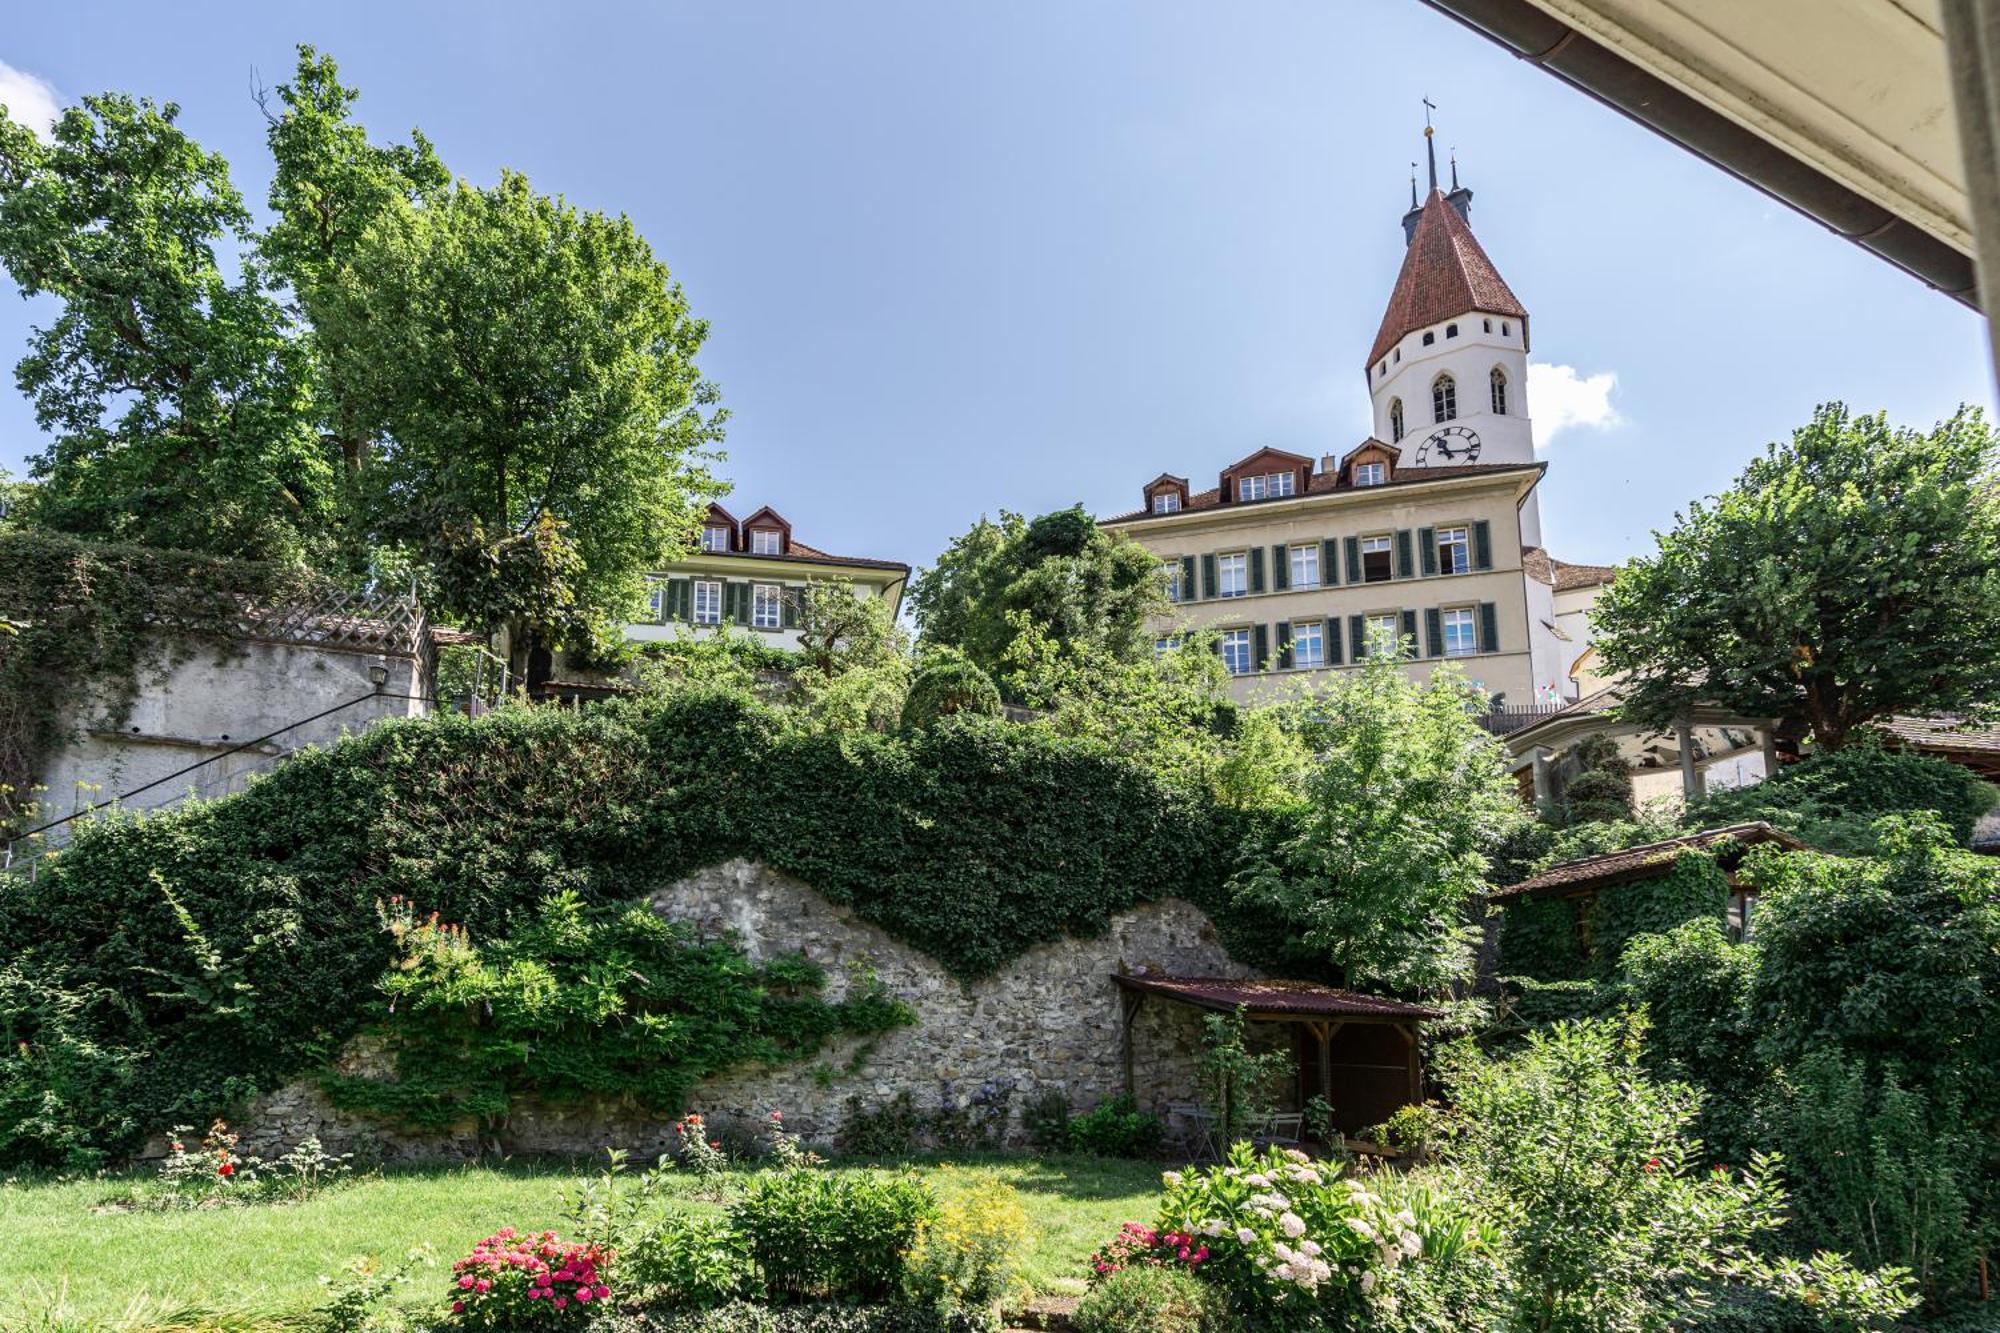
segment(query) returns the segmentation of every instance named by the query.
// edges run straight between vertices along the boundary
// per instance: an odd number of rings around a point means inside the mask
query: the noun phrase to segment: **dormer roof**
[[[1422,210],[1366,365],[1372,369],[1405,335],[1473,311],[1521,319],[1525,346],[1528,314],[1476,240],[1468,224],[1441,191],[1433,190]]]

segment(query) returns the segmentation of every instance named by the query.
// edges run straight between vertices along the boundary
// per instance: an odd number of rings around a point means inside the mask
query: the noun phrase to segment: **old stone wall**
[[[721,1133],[753,1134],[780,1110],[788,1128],[814,1142],[832,1142],[850,1097],[875,1108],[908,1091],[919,1111],[969,1107],[976,1119],[1003,1119],[1008,1142],[1021,1139],[1020,1110],[1041,1091],[1059,1088],[1077,1110],[1122,1091],[1120,991],[1111,977],[1120,970],[1239,977],[1250,973],[1230,961],[1205,914],[1181,900],[1153,903],[1114,917],[1102,936],[1041,945],[992,976],[963,984],[930,959],[783,874],[740,859],[700,871],[653,895],[654,909],[712,936],[730,935],[753,959],[800,951],[829,972],[828,999],[838,999],[855,978],[870,972],[917,1012],[917,1024],[876,1038],[845,1040],[805,1064],[733,1070],[701,1084],[690,1103]],[[244,1149],[269,1155],[312,1133],[337,1151],[359,1146],[391,1159],[469,1155],[479,1149],[470,1126],[438,1136],[407,1135],[336,1112],[308,1081],[263,1098],[246,1116]],[[518,1106],[505,1131],[505,1148],[516,1153],[594,1153],[614,1145],[647,1157],[672,1147],[669,1123],[629,1106],[540,1107]],[[1198,1013],[1186,1006],[1150,1002],[1140,1008],[1134,1027],[1134,1088],[1142,1107],[1159,1113],[1168,1102],[1192,1101],[1201,1027]],[[359,1042],[343,1057],[346,1067],[379,1072],[380,1055]]]

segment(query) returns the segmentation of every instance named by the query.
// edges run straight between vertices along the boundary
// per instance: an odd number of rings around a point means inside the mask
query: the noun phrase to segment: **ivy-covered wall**
[[[1716,856],[1725,848],[1683,851],[1663,874],[1607,887],[1589,895],[1524,899],[1507,903],[1503,909],[1498,970],[1503,976],[1521,977],[1544,983],[1601,980],[1616,973],[1627,942],[1641,934],[1662,934],[1689,920],[1726,921],[1730,886]]]
[[[362,1026],[394,949],[376,907],[398,895],[466,926],[475,940],[503,937],[558,891],[598,908],[635,901],[700,868],[743,856],[793,876],[965,979],[989,973],[1038,943],[1101,932],[1114,914],[1158,898],[1186,898],[1216,917],[1232,954],[1254,961],[1278,931],[1217,902],[1243,831],[1239,817],[1096,745],[982,719],[954,719],[914,736],[814,736],[786,730],[774,714],[731,696],[690,694],[666,703],[615,703],[586,710],[508,709],[485,718],[390,723],[326,751],[300,756],[241,797],[87,831],[45,868],[32,894],[0,890],[0,931],[12,950],[0,979],[0,1161],[74,1159],[79,1152],[127,1150],[158,1127],[199,1116],[324,1064]]]

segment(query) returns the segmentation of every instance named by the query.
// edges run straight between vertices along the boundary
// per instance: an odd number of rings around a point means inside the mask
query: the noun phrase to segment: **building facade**
[[[1214,631],[1240,701],[1272,697],[1290,679],[1352,669],[1385,634],[1400,640],[1409,672],[1421,678],[1449,659],[1505,708],[1552,707],[1576,696],[1566,638],[1557,626],[1557,567],[1543,548],[1537,490],[1545,465],[1536,461],[1526,393],[1530,318],[1469,229],[1470,189],[1440,189],[1433,156],[1430,195],[1404,215],[1407,253],[1363,369],[1371,398],[1373,433],[1347,452],[1319,458],[1264,448],[1222,469],[1215,487],[1193,492],[1186,478],[1165,473],[1143,486],[1141,508],[1103,521],[1159,554],[1174,606],[1157,628],[1162,649],[1191,630]]]
[[[833,581],[850,587],[857,597],[886,599],[892,619],[898,614],[911,572],[907,564],[882,559],[833,555],[794,540],[790,523],[768,505],[740,521],[720,506],[709,506],[696,552],[649,576],[649,617],[626,627],[627,638],[640,642],[670,640],[684,635],[703,636],[725,630],[750,633],[778,648],[797,649],[799,600],[809,583]]]

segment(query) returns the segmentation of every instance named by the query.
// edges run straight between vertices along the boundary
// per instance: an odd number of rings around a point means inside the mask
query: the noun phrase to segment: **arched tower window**
[[[1440,374],[1433,382],[1433,396],[1434,422],[1441,423],[1455,419],[1457,414],[1455,387],[1455,382],[1450,374]]]
[[[1389,418],[1392,442],[1398,442],[1403,438],[1405,430],[1403,405],[1400,398],[1393,398],[1390,405]]]
[[[1491,405],[1493,414],[1502,415],[1507,414],[1507,376],[1501,367],[1495,366],[1490,373]]]

